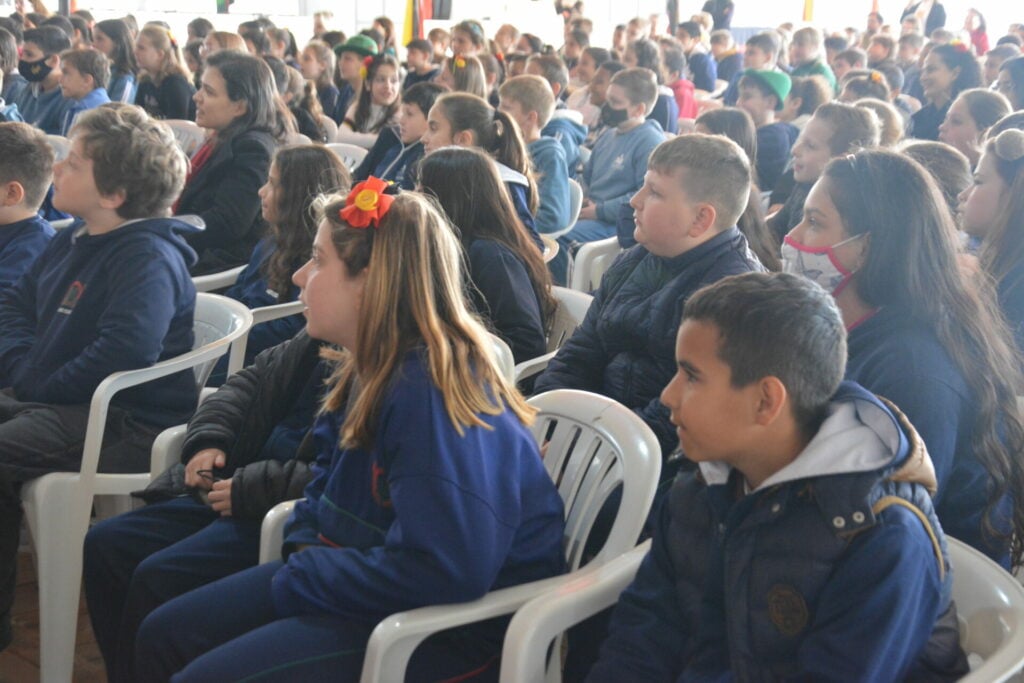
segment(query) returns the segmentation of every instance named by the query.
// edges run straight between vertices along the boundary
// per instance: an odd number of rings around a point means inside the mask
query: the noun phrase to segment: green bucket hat
[[[769,89],[777,98],[776,112],[783,109],[784,102],[790,91],[792,83],[789,75],[778,71],[766,70],[747,69],[743,72],[743,76],[756,79],[763,85]]]
[[[360,34],[353,35],[344,43],[335,46],[334,51],[339,56],[344,52],[354,52],[363,57],[374,56],[378,54],[378,48],[376,42],[368,36]]]

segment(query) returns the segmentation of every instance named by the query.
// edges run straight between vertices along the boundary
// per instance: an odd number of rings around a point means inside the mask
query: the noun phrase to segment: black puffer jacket
[[[252,365],[229,378],[219,390],[202,403],[189,423],[180,462],[154,481],[140,496],[149,503],[188,493],[183,476],[184,465],[195,454],[204,449],[219,448],[228,454],[223,474],[232,474],[232,515],[239,518],[260,518],[278,502],[301,497],[305,485],[312,478],[310,467],[315,455],[309,431],[327,370],[325,362],[319,359],[320,342],[312,339],[303,331],[294,338],[259,354]],[[297,430],[306,432],[298,447],[294,449],[294,435]]]
[[[611,398],[634,410],[652,428],[666,457],[678,446],[678,440],[666,409],[659,401],[660,393],[675,373],[675,339],[685,301],[696,291],[727,276],[764,269],[737,228],[729,228],[698,247],[674,258],[657,257],[638,245],[623,253],[605,274],[583,323],[559,351],[535,384],[535,393],[563,388],[591,391]]]

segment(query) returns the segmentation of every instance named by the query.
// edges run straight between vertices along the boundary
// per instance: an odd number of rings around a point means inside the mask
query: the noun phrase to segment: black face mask
[[[42,82],[51,72],[53,67],[46,64],[46,58],[31,62],[23,59],[19,61],[19,71],[24,78],[30,82]]]
[[[600,115],[600,123],[609,127],[616,127],[627,120],[629,117],[627,109],[616,109],[612,107],[607,102],[602,105]]]

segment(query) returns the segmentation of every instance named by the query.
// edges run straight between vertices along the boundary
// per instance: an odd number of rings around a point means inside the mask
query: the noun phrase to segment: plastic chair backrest
[[[285,144],[290,146],[297,145],[308,145],[312,144],[312,140],[307,135],[295,132],[288,134],[285,140]]]
[[[62,161],[68,156],[70,149],[70,141],[65,137],[53,134],[46,134],[47,141],[54,151],[55,161]]]
[[[578,219],[582,207],[583,199],[583,193],[582,188],[578,181],[570,178],[568,181],[569,185],[570,213],[570,219],[568,224],[570,227],[574,225]]]
[[[950,561],[953,568],[953,596],[958,612],[961,645],[972,661],[983,660],[969,675],[961,679],[961,683],[997,683],[1007,680],[1024,667],[1024,589],[1013,576],[980,552],[955,539],[947,537]]]
[[[186,120],[166,120],[162,122],[169,126],[179,146],[187,157],[191,158],[200,148],[204,143],[208,132],[192,121]]]
[[[574,390],[556,390],[533,397],[528,402],[540,411],[530,429],[540,444],[545,444],[544,464],[560,492],[566,511],[565,546],[567,565],[571,572],[582,564],[585,542],[602,507],[614,490],[622,486],[621,502],[607,539],[592,561],[602,564],[635,544],[652,503],[661,466],[661,449],[652,431],[635,413],[612,399],[592,393]]]
[[[338,131],[338,125],[331,117],[321,113],[320,118],[320,123],[327,136],[327,143],[333,143],[337,137]]]
[[[612,237],[587,243],[581,245],[574,258],[570,278],[570,288],[574,290],[588,293],[596,290],[599,286],[603,275],[608,269],[622,250],[617,237]]]
[[[553,286],[551,291],[558,304],[554,314],[548,335],[547,348],[548,352],[557,351],[582,323],[594,298],[588,294],[563,287]]]
[[[244,325],[251,325],[252,315],[245,305],[227,297],[206,293],[197,293],[193,325],[194,339],[193,349],[199,348],[229,335]],[[194,368],[198,390],[203,388],[217,360],[213,359]],[[233,359],[236,355],[237,341],[230,352]]]
[[[342,160],[349,170],[353,170],[363,161],[369,150],[350,143],[331,143],[325,146],[334,151]]]
[[[247,266],[243,265],[223,271],[193,277],[192,280],[197,292],[212,292],[228,288],[236,283],[240,275]]]
[[[505,377],[509,382],[513,382],[515,374],[514,369],[515,365],[512,351],[506,342],[494,334],[490,332],[495,358],[499,367]]]

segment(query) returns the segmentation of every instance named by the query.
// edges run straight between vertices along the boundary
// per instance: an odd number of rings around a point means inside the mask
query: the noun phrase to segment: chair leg
[[[71,683],[80,599],[83,543],[89,520],[89,503],[81,493],[77,475],[51,474],[29,482],[23,487],[22,497],[27,523],[33,538],[39,584],[41,683]]]

